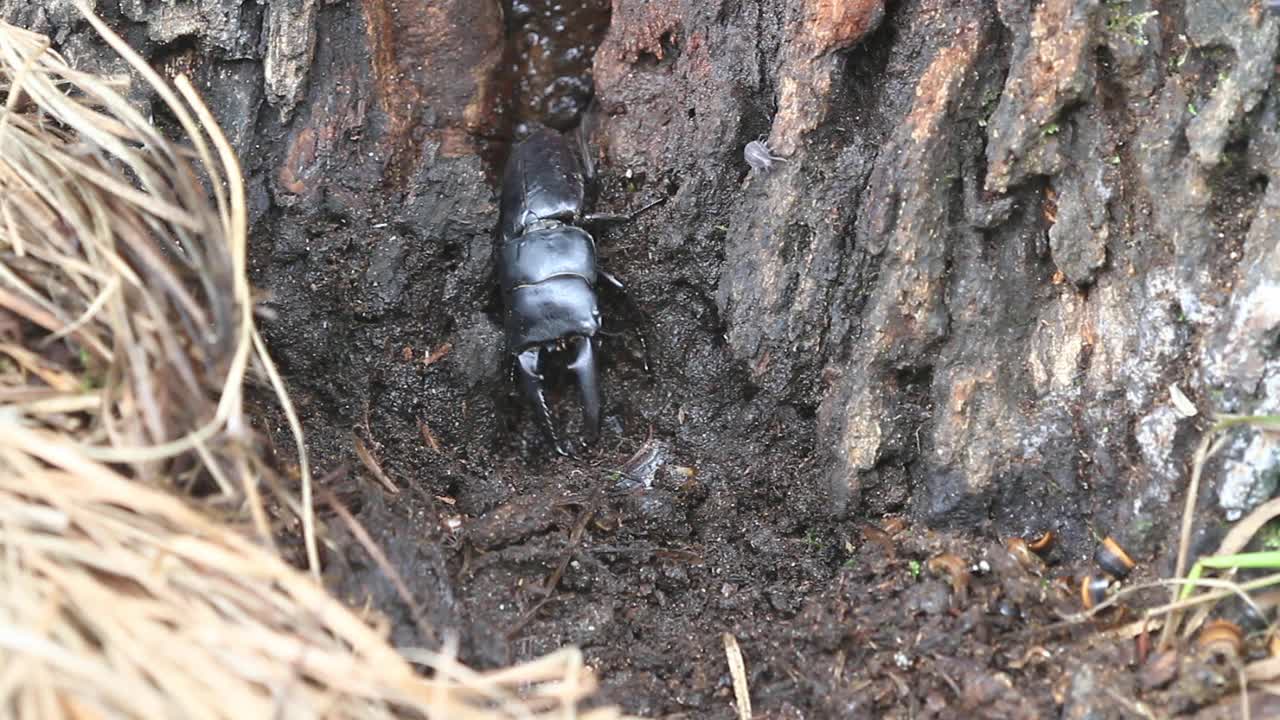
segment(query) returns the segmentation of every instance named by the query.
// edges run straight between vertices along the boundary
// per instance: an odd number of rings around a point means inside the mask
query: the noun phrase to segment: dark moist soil
[[[622,335],[604,337],[605,434],[575,459],[552,455],[513,390],[503,356],[488,251],[503,138],[531,119],[570,127],[589,99],[591,57],[608,22],[608,2],[596,2],[566,26],[591,32],[557,33],[554,3],[530,1],[507,10],[506,88],[512,95],[486,167],[441,159],[380,205],[360,184],[380,177],[380,165],[350,167],[348,185],[328,188],[303,229],[276,207],[261,219],[254,247],[255,282],[271,291],[267,332],[305,418],[322,494],[327,582],[343,596],[387,615],[397,645],[433,645],[457,637],[464,662],[494,668],[576,644],[603,680],[601,699],[647,717],[736,718],[722,635],[732,633],[743,649],[756,718],[876,717],[1140,717],[1140,702],[1178,712],[1192,711],[1225,695],[1227,668],[1185,656],[1175,662],[1196,664],[1175,683],[1161,675],[1142,633],[1105,634],[1134,616],[1121,609],[1079,624],[1062,621],[1080,610],[1079,575],[1098,572],[1059,547],[1018,559],[985,527],[939,532],[895,518],[909,509],[910,487],[891,488],[862,502],[885,516],[835,519],[815,458],[815,397],[810,390],[781,402],[753,385],[751,371],[730,355],[715,295],[726,226],[673,243],[661,209],[598,236],[602,265],[622,278],[647,317],[635,317],[618,298],[604,297],[606,323]],[[597,210],[625,212],[668,194],[665,180],[604,167]],[[327,492],[353,510],[407,587],[410,603],[328,506]],[[553,391],[561,422],[575,432],[573,399]],[[423,226],[448,227],[447,241],[433,243],[418,234]],[[415,187],[459,199],[455,207],[415,193]],[[655,367],[646,373],[638,333],[647,339]],[[288,443],[279,414],[273,416],[275,442]],[[729,198],[712,198],[704,206],[727,207]]]

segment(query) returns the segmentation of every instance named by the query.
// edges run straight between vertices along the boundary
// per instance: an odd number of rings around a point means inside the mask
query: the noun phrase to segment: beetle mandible
[[[539,423],[559,454],[570,455],[570,448],[558,437],[545,396],[543,365],[548,354],[566,350],[571,356],[568,367],[575,377],[582,403],[584,432],[588,441],[598,438],[602,411],[602,398],[597,361],[597,336],[602,324],[597,298],[598,279],[621,291],[621,283],[597,267],[595,240],[583,226],[596,222],[624,220],[629,216],[585,214],[585,178],[583,161],[573,151],[564,135],[550,128],[538,127],[514,147],[505,167],[501,190],[499,226],[496,237],[495,260],[502,299],[507,350],[515,358],[515,369],[523,395],[536,412]]]

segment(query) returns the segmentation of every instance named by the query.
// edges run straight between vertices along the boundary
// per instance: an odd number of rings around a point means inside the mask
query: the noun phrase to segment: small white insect
[[[753,170],[764,172],[771,170],[774,162],[786,162],[786,159],[772,154],[767,142],[762,139],[758,139],[747,143],[743,150],[744,159]]]

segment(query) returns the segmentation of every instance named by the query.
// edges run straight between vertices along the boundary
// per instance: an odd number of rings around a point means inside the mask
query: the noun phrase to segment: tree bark
[[[782,403],[818,404],[816,430],[835,510],[878,512],[906,501],[922,519],[966,528],[993,519],[1008,531],[1066,521],[1067,530],[1118,528],[1147,543],[1165,535],[1164,511],[1182,489],[1190,440],[1205,429],[1205,417],[1183,418],[1171,403],[1169,386],[1176,383],[1203,412],[1273,412],[1278,408],[1276,334],[1280,326],[1280,252],[1270,180],[1276,162],[1274,70],[1277,20],[1249,2],[1170,4],[1047,0],[1041,3],[881,4],[851,1],[828,3],[615,3],[613,28],[596,61],[609,155],[615,164],[657,167],[680,180],[667,225],[684,239],[715,236],[715,226],[726,222],[716,298],[732,350],[764,393]],[[1222,507],[1235,514],[1274,489],[1278,445],[1249,431],[1211,474]],[[740,184],[742,145],[762,133],[789,162]]]

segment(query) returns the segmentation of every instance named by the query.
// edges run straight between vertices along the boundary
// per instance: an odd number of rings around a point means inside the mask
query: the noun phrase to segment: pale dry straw
[[[395,651],[382,628],[329,596],[315,578],[281,560],[271,542],[278,528],[258,489],[270,472],[246,415],[244,392],[247,381],[272,389],[302,449],[301,427],[254,323],[247,264],[245,196],[235,155],[190,85],[180,77],[172,89],[80,3],[96,30],[167,105],[184,141],[172,142],[124,97],[130,80],[77,72],[39,35],[0,22],[0,448],[0,715],[18,718],[617,718],[614,709],[576,710],[595,687],[579,651],[568,649],[527,665],[482,674],[462,667],[449,652]],[[313,574],[319,562],[306,456],[297,463],[301,498],[280,495],[277,504],[298,514]]]

